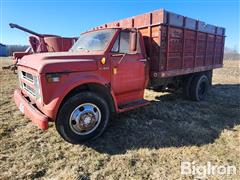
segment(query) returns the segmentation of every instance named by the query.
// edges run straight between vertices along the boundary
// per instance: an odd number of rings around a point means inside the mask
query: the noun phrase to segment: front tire
[[[91,92],[82,92],[69,98],[61,107],[56,120],[56,129],[63,139],[70,143],[75,144],[79,144],[86,141],[91,140],[96,138],[102,134],[106,128],[109,120],[109,108],[106,102],[103,98],[96,94]]]

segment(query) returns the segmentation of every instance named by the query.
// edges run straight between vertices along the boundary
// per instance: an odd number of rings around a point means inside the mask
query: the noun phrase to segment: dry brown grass
[[[119,115],[114,117],[105,134],[93,142],[82,145],[71,145],[62,140],[57,133],[53,124],[50,124],[50,129],[47,131],[41,131],[20,114],[11,98],[14,89],[17,85],[17,77],[10,71],[0,71],[1,98],[0,107],[0,144],[0,179],[22,179],[45,178],[68,179],[72,178],[83,179],[188,179],[192,179],[193,177],[180,175],[180,163],[183,161],[195,161],[200,164],[204,164],[209,161],[213,164],[223,165],[224,164],[234,165],[238,168],[237,175],[225,176],[209,176],[210,179],[225,178],[237,179],[240,174],[240,112],[239,108],[240,98],[240,80],[239,61],[227,61],[223,69],[215,70],[213,81],[214,85],[206,101],[198,103],[185,100],[179,94],[157,93],[150,91],[146,91],[146,98],[153,101],[151,105],[125,113]],[[1,59],[1,66],[12,62],[7,59],[5,60]]]

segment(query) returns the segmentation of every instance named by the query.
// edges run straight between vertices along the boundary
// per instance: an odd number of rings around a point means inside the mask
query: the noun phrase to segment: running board
[[[149,101],[144,99],[139,99],[141,100],[137,100],[130,102],[129,102],[125,104],[119,105],[119,112],[123,112],[133,109],[144,106],[150,104],[150,103]]]

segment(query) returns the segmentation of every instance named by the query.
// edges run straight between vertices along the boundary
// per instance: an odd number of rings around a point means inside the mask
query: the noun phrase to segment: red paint
[[[127,104],[143,99],[144,91],[148,84],[155,79],[160,79],[164,77],[174,77],[187,74],[209,70],[215,68],[222,67],[222,63],[224,42],[224,29],[219,28],[211,25],[207,31],[211,31],[214,27],[214,33],[202,32],[202,22],[194,20],[182,16],[178,16],[162,10],[152,12],[115,22],[106,24],[91,31],[100,31],[107,28],[116,28],[115,34],[104,50],[100,51],[57,52],[53,53],[41,53],[24,56],[18,63],[19,71],[23,71],[39,77],[40,81],[40,93],[41,99],[38,99],[25,90],[15,92],[15,100],[18,106],[20,99],[24,100],[27,95],[32,103],[36,104],[36,111],[44,113],[35,117],[33,111],[26,111],[26,115],[36,122],[42,127],[48,116],[48,120],[55,120],[60,107],[63,100],[73,89],[86,84],[97,84],[108,89],[110,95],[114,102],[114,107],[116,112],[123,112],[129,110],[148,104],[147,102],[130,106]],[[137,31],[138,35],[137,51],[132,51],[128,54],[111,52],[111,50],[120,33],[126,31]],[[56,74],[60,77],[60,81],[55,83],[48,83],[46,80],[46,74]],[[48,37],[51,42],[57,46],[61,40],[56,37]],[[24,79],[20,78],[20,81],[26,83],[33,88],[35,87]],[[106,58],[106,64],[101,63],[101,58]],[[27,109],[31,109],[26,103]],[[60,47],[55,49],[62,50]]]
[[[196,67],[204,67],[209,65],[216,66],[222,65],[224,47],[225,29],[223,28],[207,24],[198,20],[196,20],[183,16],[169,12],[163,9],[155,11],[105,24],[104,27],[115,28],[113,27],[136,28],[141,32],[144,39],[147,54],[150,60],[150,72],[159,74],[161,79],[161,74],[165,74],[165,77],[170,77],[176,75],[181,75],[189,73],[188,68],[193,68],[192,72],[198,72],[193,69]]]
[[[24,97],[19,89],[16,89],[14,92],[14,99],[16,104],[19,109],[20,107],[20,102],[23,105],[24,109],[24,115],[32,120],[32,122],[38,126],[40,128],[44,130],[48,129],[48,118],[47,116],[43,114],[29,103]]]
[[[53,52],[60,52],[67,51],[70,49],[77,39],[77,37],[61,37],[57,35],[41,34],[35,32],[19,25],[10,23],[11,24],[9,24],[11,28],[16,28],[28,33],[32,34],[34,36],[29,36],[29,43],[31,48],[28,49],[24,52],[14,52],[13,55],[13,63],[16,64],[18,60],[22,58],[23,56],[28,55],[34,53]]]

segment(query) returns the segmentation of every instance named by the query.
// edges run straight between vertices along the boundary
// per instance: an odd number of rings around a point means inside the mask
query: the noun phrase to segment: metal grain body
[[[197,72],[201,69],[201,71],[208,70],[210,65],[212,68],[222,67],[223,61],[225,30],[224,28],[219,27],[207,24],[201,21],[166,11],[163,9],[158,10],[136,16],[105,24],[93,29],[100,29],[104,27],[120,27],[131,28],[133,27],[139,29],[143,36],[147,54],[150,61],[150,70],[151,74],[157,74],[157,78],[176,76]]]

